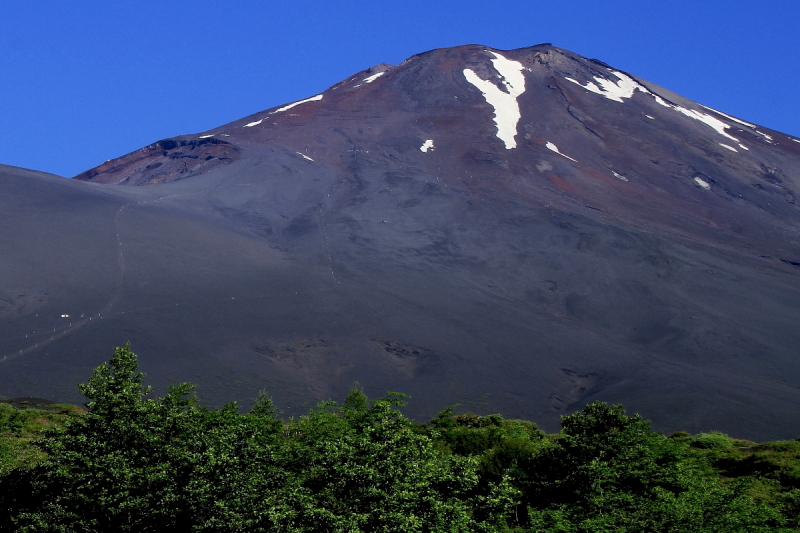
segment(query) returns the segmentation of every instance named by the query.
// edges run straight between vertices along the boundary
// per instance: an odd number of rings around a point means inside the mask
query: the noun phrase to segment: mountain
[[[304,412],[313,401],[340,396],[357,380],[372,395],[395,389],[412,395],[408,415],[424,420],[445,405],[533,420],[553,431],[560,416],[596,399],[622,403],[666,431],[716,429],[754,440],[793,438],[800,432],[800,207],[800,140],[710,109],[606,64],[546,44],[507,52],[474,45],[428,51],[394,66],[383,64],[361,72],[318,94],[201,133],[162,140],[69,179],[0,166],[0,395],[52,397],[79,402],[74,385],[128,339],[154,385],[191,380],[207,402],[246,401],[265,388],[288,415]]]

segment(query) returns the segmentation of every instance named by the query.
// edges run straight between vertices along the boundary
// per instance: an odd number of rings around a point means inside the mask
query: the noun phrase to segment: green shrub
[[[705,433],[700,433],[694,436],[690,442],[691,446],[700,449],[719,449],[728,448],[733,446],[733,440],[726,434],[716,431],[712,431]]]
[[[755,448],[760,451],[762,450],[766,451],[766,450],[778,452],[786,452],[800,454],[800,441],[775,441],[757,445]]]
[[[215,410],[200,407],[189,383],[171,387],[164,398],[150,398],[134,355],[126,344],[79,389],[89,399],[88,412],[75,414],[71,406],[43,406],[20,410],[0,404],[0,531],[290,531],[299,533],[323,531],[430,532],[555,532],[786,533],[800,529],[800,440],[755,444],[712,431],[693,436],[681,431],[665,437],[639,415],[627,415],[621,406],[595,402],[562,419],[562,433],[547,436],[532,422],[504,419],[499,415],[454,414],[449,407],[427,425],[413,423],[402,414],[403,394],[391,393],[372,401],[356,386],[341,405],[326,401],[302,417],[286,422],[277,419],[271,400],[263,393],[250,412],[241,414],[234,403]]]

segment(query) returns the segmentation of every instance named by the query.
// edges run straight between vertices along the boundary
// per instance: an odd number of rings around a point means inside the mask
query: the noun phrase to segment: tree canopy
[[[428,424],[413,423],[400,412],[407,398],[396,392],[371,400],[356,384],[341,404],[325,401],[297,420],[281,421],[267,393],[262,393],[249,411],[242,414],[234,402],[214,410],[199,405],[191,384],[172,386],[163,397],[153,397],[129,345],[117,348],[112,359],[96,368],[81,390],[88,400],[86,413],[69,417],[26,441],[24,459],[5,460],[25,429],[25,417],[12,409],[0,409],[0,531],[74,531],[499,532],[756,532],[800,530],[800,441],[747,446],[719,433],[664,436],[638,415],[627,415],[621,406],[596,402],[562,419],[561,433],[547,436],[532,422],[444,410]]]

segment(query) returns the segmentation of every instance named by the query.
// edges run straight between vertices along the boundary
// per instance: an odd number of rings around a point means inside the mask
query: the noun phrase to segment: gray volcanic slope
[[[372,395],[395,389],[412,395],[407,414],[422,420],[456,401],[465,409],[528,418],[553,431],[559,416],[596,399],[622,403],[666,431],[718,429],[752,439],[790,438],[800,433],[800,211],[795,201],[800,183],[800,141],[704,107],[637,78],[546,44],[511,52],[468,45],[416,55],[398,66],[381,65],[362,72],[309,99],[265,111],[201,134],[166,139],[69,179],[0,166],[0,395],[81,400],[75,386],[120,343],[130,340],[149,379],[160,390],[170,382],[193,381],[207,402],[250,401],[260,388],[269,391],[287,415],[301,413],[317,399],[340,398],[356,380]]]

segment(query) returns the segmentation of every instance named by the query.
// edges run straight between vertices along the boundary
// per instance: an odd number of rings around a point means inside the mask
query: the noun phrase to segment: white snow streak
[[[738,139],[732,136],[724,130],[731,126],[710,115],[678,106],[674,106],[674,109],[683,114],[689,117],[702,122],[714,129],[717,133],[738,143]]]
[[[434,149],[434,144],[433,140],[428,139],[424,143],[419,149],[423,152],[427,152]]]
[[[798,139],[791,139],[795,142],[796,142],[800,143],[800,140]]]
[[[315,160],[310,157],[302,153],[298,152],[296,152],[297,154],[301,156],[307,160],[314,162],[313,161]]]
[[[610,71],[620,80],[616,82],[602,78],[596,77],[594,78],[597,83],[589,82],[584,86],[574,79],[567,77],[566,79],[590,91],[601,95],[607,98],[621,103],[623,98],[631,98],[634,92],[638,89],[644,92],[649,92],[637,82],[628,76],[620,72],[614,71]]]
[[[649,115],[645,115],[646,117],[652,120],[654,120],[654,117],[653,117]]]
[[[764,137],[767,142],[771,143],[773,142],[773,138],[769,135],[761,132],[759,131],[755,131],[755,133],[763,137]]]
[[[270,112],[270,115],[288,110],[294,107],[310,101],[317,101],[322,99],[324,95],[320,94],[300,101],[298,101],[280,108],[274,111]],[[248,123],[243,127],[252,127],[258,125],[262,123],[264,119],[260,119],[260,120]]]
[[[739,142],[738,146],[743,149],[745,150],[749,150],[749,148],[748,148],[744,145],[740,143]]]
[[[320,94],[303,100],[301,100],[293,103],[283,107],[271,112],[270,114],[278,113],[286,111],[296,106],[312,101],[317,101],[322,99],[324,95]]]
[[[614,171],[612,171],[613,175],[619,179],[627,182],[628,181],[629,181],[627,177],[621,175]]]
[[[380,72],[361,80],[365,83],[370,83],[386,73],[387,72]]]
[[[698,104],[703,107],[733,121],[742,125],[747,126],[751,128],[756,128],[756,125],[746,122],[726,114],[721,112],[717,110],[701,104]]]
[[[198,138],[202,139],[209,138],[214,136],[214,134],[210,134],[208,135],[201,136]]]
[[[699,186],[706,190],[710,190],[711,187],[709,183],[698,177],[695,177],[694,180]]]
[[[673,106],[665,101],[659,96],[649,91],[646,91],[653,96],[656,102],[657,103],[662,106],[668,108],[673,107]]]
[[[595,83],[590,81],[585,85],[572,78],[564,78],[590,91],[615,101],[622,103],[624,98],[631,98],[636,90],[652,96],[658,104],[667,107],[672,107],[671,105],[625,74],[621,72],[609,69],[612,74],[618,78],[617,82],[599,77],[594,77]],[[649,115],[645,115],[652,119]]]
[[[517,125],[521,115],[517,99],[525,90],[525,78],[522,72],[524,68],[522,64],[516,61],[510,60],[495,52],[488,52],[494,56],[492,60],[493,66],[502,77],[501,81],[505,91],[490,81],[479,78],[477,74],[470,69],[464,69],[463,73],[467,81],[479,89],[488,103],[495,107],[494,120],[498,130],[497,135],[504,143],[506,149],[516,148],[517,144],[515,140]]]
[[[728,119],[742,125],[746,126],[755,130],[754,133],[763,137],[766,141],[772,143],[774,139],[769,135],[756,130],[757,126],[748,122],[741,120],[709,107],[701,104],[698,104],[703,107]]]
[[[674,105],[667,102],[628,76],[623,73],[609,69],[612,74],[620,80],[615,82],[599,77],[594,78],[596,84],[590,80],[585,86],[574,79],[567,77],[565,79],[599,95],[618,102],[623,102],[623,98],[631,98],[636,90],[652,96],[659,105],[673,109],[688,117],[699,121],[714,129],[719,134],[734,141],[738,144],[739,140],[724,131],[731,126],[708,114]],[[738,123],[751,127],[755,126],[707,107],[701,106]],[[763,136],[760,132],[755,132]]]
[[[727,149],[738,153],[738,149],[737,151],[736,148],[733,147],[722,143],[717,143],[721,146]]]
[[[575,162],[577,162],[576,160],[560,152],[556,145],[551,142],[547,142],[546,147],[552,151],[562,156]]]

